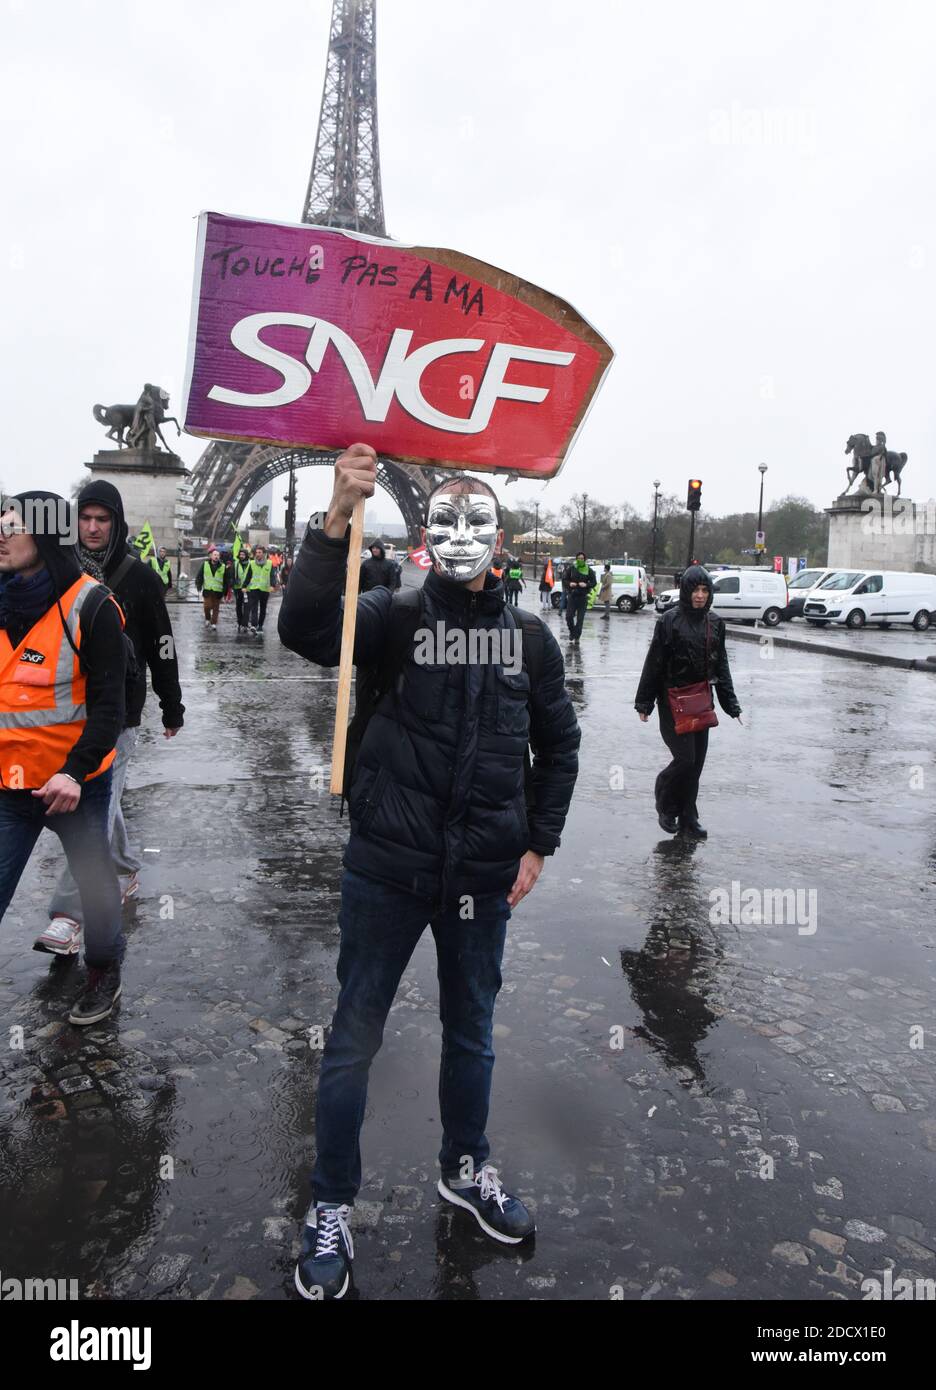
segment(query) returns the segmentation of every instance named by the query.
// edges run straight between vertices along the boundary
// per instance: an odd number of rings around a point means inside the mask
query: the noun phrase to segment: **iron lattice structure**
[[[376,82],[376,0],[333,0],[329,47],[315,150],[302,216],[302,221],[380,236],[386,236],[379,159]],[[217,541],[228,540],[251,498],[269,481],[293,469],[334,464],[335,453],[265,445],[211,441],[193,471],[195,533]],[[389,493],[401,511],[411,544],[418,545],[426,495],[442,476],[442,472],[379,459],[377,483]]]
[[[317,466],[333,467],[338,453],[270,445],[212,441],[200,459],[193,476],[194,528],[197,533],[218,541],[232,539],[237,521],[254,495],[268,482],[293,470]],[[405,465],[382,458],[378,459],[377,484],[389,493],[400,509],[412,544],[418,544],[420,527],[424,521],[425,500],[439,473],[411,465]]]
[[[376,79],[376,31],[375,0],[333,0],[329,47],[316,144],[301,220],[381,236],[386,236],[379,157]]]

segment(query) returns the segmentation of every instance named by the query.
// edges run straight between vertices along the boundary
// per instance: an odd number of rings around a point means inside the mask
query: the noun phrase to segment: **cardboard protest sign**
[[[435,466],[505,471],[544,480],[557,475],[612,359],[611,347],[571,305],[513,275],[454,251],[418,247],[307,224],[290,225],[203,212],[199,220],[194,294],[183,414],[185,429],[194,435],[335,450],[356,439],[397,460]]]

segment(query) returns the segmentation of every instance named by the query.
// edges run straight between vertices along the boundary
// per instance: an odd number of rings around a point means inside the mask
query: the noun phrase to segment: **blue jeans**
[[[461,920],[460,901],[432,916],[429,902],[345,869],[339,918],[341,938],[337,970],[340,992],[320,1071],[316,1116],[317,1157],[312,1179],[314,1200],[352,1204],[361,1184],[360,1132],[364,1117],[370,1064],[381,1045],[385,1022],[403,973],[428,923],[436,941],[443,1036],[439,1083],[439,1096],[443,1138],[439,1159],[443,1173],[457,1176],[466,1155],[478,1168],[491,1155],[486,1133],[494,1060],[492,1041],[494,1002],[502,982],[500,969],[510,911],[504,891],[473,897],[473,918]]]
[[[0,921],[5,913],[42,830],[47,827],[58,835],[80,893],[84,920],[85,961],[89,966],[102,967],[123,958],[126,944],[122,929],[120,887],[112,859],[108,834],[108,810],[111,788],[111,769],[82,784],[81,798],[75,811],[47,816],[45,803],[29,790],[0,790]]]
[[[108,772],[111,782],[107,827],[115,869],[119,879],[136,873],[143,867],[142,862],[131,849],[121,804],[121,800],[126,784],[130,764],[139,736],[139,727],[129,727],[121,732],[116,745],[116,756]],[[81,923],[84,919],[78,886],[67,864],[60,876],[48,908],[48,916],[65,915]]]

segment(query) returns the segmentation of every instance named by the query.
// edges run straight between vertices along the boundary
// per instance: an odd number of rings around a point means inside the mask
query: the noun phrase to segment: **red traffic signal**
[[[688,490],[686,508],[690,511],[696,511],[700,509],[701,505],[701,501],[702,481],[698,479],[690,479],[688,485]]]

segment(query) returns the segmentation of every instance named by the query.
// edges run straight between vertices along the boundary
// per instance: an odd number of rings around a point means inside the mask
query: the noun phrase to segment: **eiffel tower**
[[[376,0],[333,0],[328,53],[316,142],[301,221],[379,236],[386,236],[379,158],[376,81]],[[295,497],[294,474],[300,467],[333,466],[337,453],[212,440],[193,469],[194,531],[215,541],[233,537],[235,524],[251,499],[268,482],[286,473],[290,474],[290,500]],[[411,543],[418,544],[426,497],[441,473],[378,458],[377,483],[391,495],[402,513]]]

